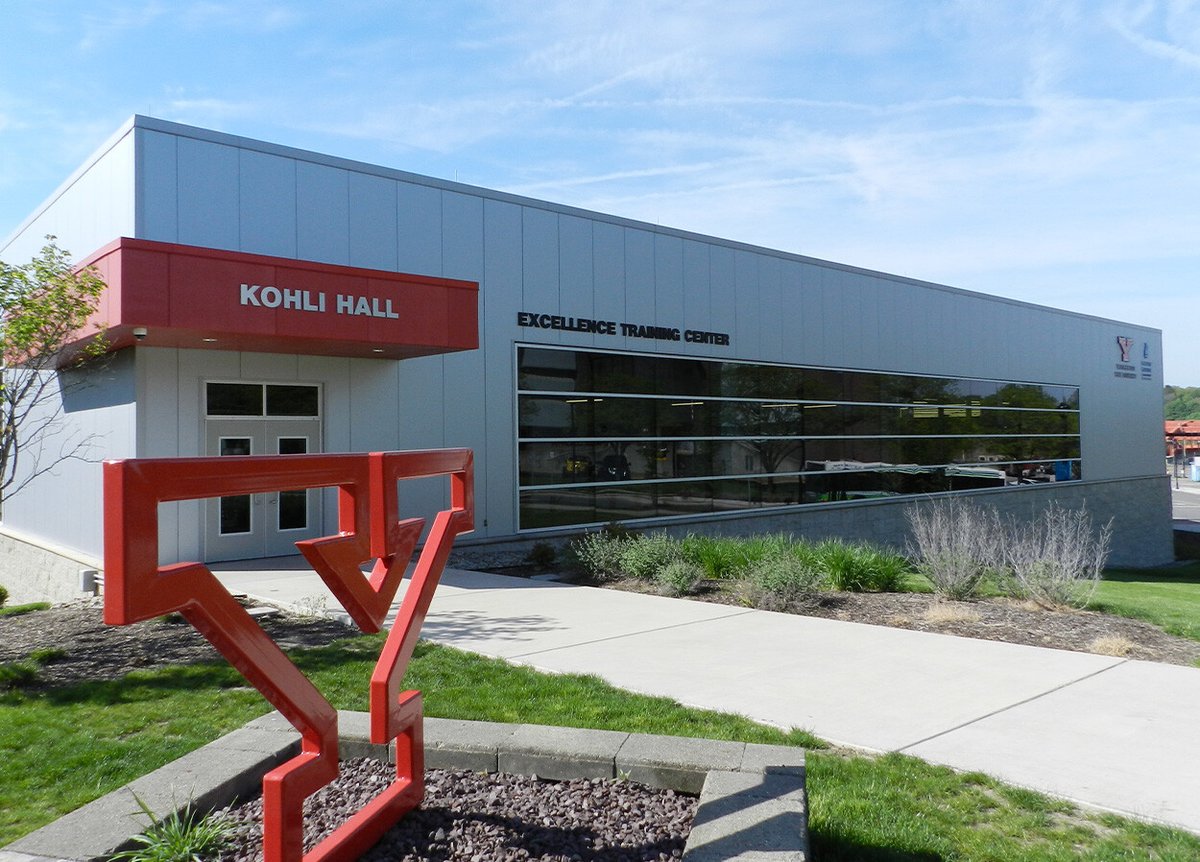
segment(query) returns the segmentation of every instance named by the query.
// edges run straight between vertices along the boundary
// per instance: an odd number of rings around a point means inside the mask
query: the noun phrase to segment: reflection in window
[[[690,515],[1067,480],[1080,478],[1078,388],[1065,385],[931,377],[521,346],[518,356],[518,447],[521,529]]]

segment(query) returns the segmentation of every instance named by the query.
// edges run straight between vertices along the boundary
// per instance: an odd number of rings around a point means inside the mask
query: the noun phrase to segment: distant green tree
[[[105,283],[93,268],[75,269],[68,254],[56,245],[54,236],[47,236],[47,243],[31,262],[16,267],[0,260],[0,505],[32,480],[65,460],[83,457],[90,440],[70,434],[62,423],[64,379],[59,372],[97,357],[108,348],[103,330],[96,330],[94,339],[81,345],[79,336],[98,307]]]
[[[1171,420],[1200,419],[1200,387],[1180,387],[1168,385],[1164,387],[1164,419]]]

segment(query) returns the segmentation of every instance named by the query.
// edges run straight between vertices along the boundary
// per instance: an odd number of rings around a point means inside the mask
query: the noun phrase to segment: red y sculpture
[[[358,857],[424,797],[421,693],[399,688],[456,534],[474,529],[472,453],[468,449],[358,454],[112,460],[104,462],[105,546],[105,623],[122,626],[178,611],[302,733],[301,753],[263,778],[265,862],[348,862]],[[390,786],[308,854],[303,854],[303,800],[338,775],[337,712],[201,562],[158,566],[158,504],[162,502],[337,486],[339,534],[296,544],[355,622],[365,631],[379,631],[424,526],[424,519],[399,520],[398,481],[443,475],[451,477],[451,506],[435,518],[370,682],[371,742],[383,744],[396,739],[396,778]],[[360,564],[375,559],[371,576],[363,576]]]

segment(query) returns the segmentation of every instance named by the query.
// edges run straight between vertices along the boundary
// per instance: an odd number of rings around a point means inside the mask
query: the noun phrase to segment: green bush
[[[7,601],[9,597],[9,592],[6,587],[0,584],[0,608],[3,608]]]
[[[747,564],[746,541],[741,539],[690,534],[681,541],[680,550],[683,557],[702,570],[705,577],[714,580],[734,579]]]
[[[65,649],[58,647],[46,647],[37,649],[30,653],[29,658],[30,660],[40,666],[66,658],[68,654]]]
[[[800,546],[790,552],[777,554],[760,559],[749,566],[743,580],[743,592],[752,605],[761,609],[782,611],[814,604],[825,581],[825,574],[817,563],[815,555],[810,547]]]
[[[815,548],[818,564],[823,570],[830,586],[836,590],[856,592],[889,592],[902,590],[909,567],[903,556],[862,545],[847,544],[839,540],[827,540]]]
[[[557,558],[557,552],[554,546],[546,542],[537,542],[531,548],[526,557],[526,561],[530,564],[542,570],[550,568],[555,562]]]
[[[705,573],[702,569],[693,563],[684,559],[677,559],[668,563],[659,570],[655,576],[655,580],[662,590],[669,595],[676,596],[687,595],[695,591],[697,583],[705,578]]]
[[[6,662],[0,663],[0,691],[25,687],[33,684],[37,678],[37,666],[30,661],[19,661],[17,662]]]
[[[680,542],[665,534],[657,533],[643,535],[623,543],[620,555],[620,567],[622,572],[635,579],[651,581],[656,579],[658,572],[667,565],[682,558]]]
[[[599,581],[609,580],[621,576],[621,554],[624,547],[630,540],[615,537],[604,531],[586,534],[574,540],[570,545],[570,551],[578,565],[585,573]]]
[[[135,799],[142,811],[150,819],[150,827],[132,839],[137,847],[112,855],[113,862],[200,862],[207,859],[215,859],[232,838],[237,828],[232,822],[213,814],[201,815],[189,805],[181,812],[176,812],[161,818],[156,817],[146,804],[135,793]]]
[[[13,617],[43,610],[48,610],[52,605],[47,602],[35,602],[33,603],[13,605],[0,608],[0,617]]]

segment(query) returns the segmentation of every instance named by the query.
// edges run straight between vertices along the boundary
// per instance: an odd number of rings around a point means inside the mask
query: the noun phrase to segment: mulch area
[[[876,593],[824,592],[812,603],[788,609],[792,612],[849,622],[892,627],[1065,650],[1117,656],[1129,659],[1193,666],[1200,660],[1200,641],[1170,635],[1151,623],[1092,611],[1042,608],[1034,603],[1001,598],[987,598],[968,601],[948,601],[926,593]],[[690,599],[728,604],[741,604],[741,597],[717,584],[692,595]],[[612,588],[655,593],[655,586],[631,579],[603,584]]]
[[[102,618],[102,601],[97,599],[69,603],[18,616],[0,618],[0,663],[25,660],[35,649],[59,649],[65,654],[40,666],[37,675],[37,686],[60,686],[82,681],[112,680],[136,670],[223,660],[214,648],[180,616],[175,615],[125,626],[106,626]],[[318,646],[353,635],[356,631],[335,620],[279,613],[259,619],[260,626],[283,648]]]

